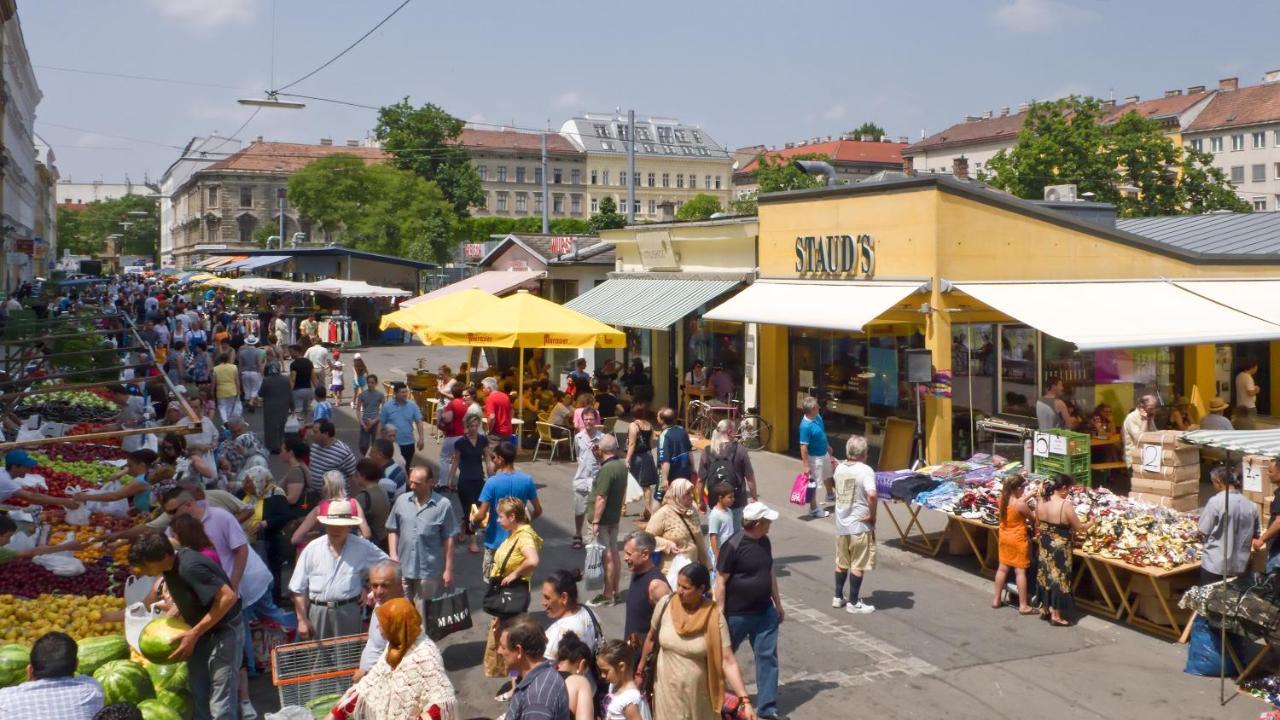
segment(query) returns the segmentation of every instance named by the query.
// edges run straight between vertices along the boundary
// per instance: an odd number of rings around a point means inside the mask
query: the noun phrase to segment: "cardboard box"
[[[1179,447],[1170,447],[1161,445],[1161,466],[1183,466],[1200,464],[1200,450],[1199,446]],[[1129,454],[1129,461],[1134,464],[1139,464],[1142,458],[1140,445]]]
[[[1155,481],[1162,481],[1168,483],[1176,483],[1191,480],[1200,481],[1200,465],[1177,466],[1176,467],[1164,466],[1160,472],[1150,472],[1145,470],[1139,465],[1134,468],[1134,478]]]
[[[1200,484],[1198,479],[1169,482],[1165,480],[1152,480],[1135,476],[1131,481],[1131,490],[1140,493],[1173,497],[1180,497],[1190,495],[1198,495],[1200,490]]]
[[[1144,433],[1139,437],[1139,444],[1155,444],[1176,449],[1193,448],[1198,447],[1181,441],[1181,438],[1184,433],[1180,431],[1164,430],[1166,431],[1156,431]]]
[[[1200,507],[1198,494],[1175,497],[1165,496],[1139,492],[1130,492],[1128,497],[1132,500],[1155,506],[1167,508],[1181,512],[1187,512],[1196,510]]]
[[[1245,455],[1239,469],[1244,487],[1243,494],[1250,499],[1268,505],[1274,495],[1275,487],[1270,478],[1269,467],[1272,461],[1271,457],[1256,455]]]

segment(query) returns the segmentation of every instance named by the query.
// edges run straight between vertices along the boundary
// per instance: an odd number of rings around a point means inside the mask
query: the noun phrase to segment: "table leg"
[[[919,516],[922,506],[908,506],[909,521],[904,528],[893,509],[893,504],[882,500],[881,504],[894,525],[904,546],[917,550],[931,556],[936,556],[941,546],[941,540],[933,541],[924,530],[919,520]],[[920,540],[916,539],[911,535],[913,528],[917,528],[920,533]]]
[[[1076,603],[1095,613],[1115,619],[1119,614],[1120,610],[1112,598],[1111,593],[1108,589],[1112,583],[1099,571],[1093,559],[1087,557],[1079,557],[1082,561],[1079,569],[1075,574],[1072,585],[1072,592],[1076,597]],[[1100,596],[1100,602],[1089,599],[1079,597],[1078,590],[1080,583],[1087,574],[1091,578]]]
[[[979,564],[980,568],[983,573],[990,573],[994,571],[990,567],[984,554],[978,547],[971,533],[968,523],[953,518],[949,521],[956,523]]]

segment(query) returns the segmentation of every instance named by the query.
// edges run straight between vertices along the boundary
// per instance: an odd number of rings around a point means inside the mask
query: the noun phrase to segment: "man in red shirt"
[[[464,420],[468,407],[467,402],[463,399],[464,387],[461,383],[454,383],[452,390],[452,398],[443,408],[439,410],[440,416],[438,424],[444,435],[439,462],[440,472],[439,478],[448,478],[454,454],[454,445],[457,439],[465,433],[465,425]]]
[[[510,397],[498,389],[496,378],[485,378],[482,383],[487,392],[484,406],[489,425],[489,433],[498,437],[500,442],[510,441],[518,450],[519,446],[518,439],[514,437],[512,418],[513,411]]]

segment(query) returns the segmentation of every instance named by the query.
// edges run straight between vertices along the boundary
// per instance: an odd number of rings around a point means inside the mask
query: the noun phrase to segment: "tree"
[[[683,203],[676,213],[675,218],[681,221],[704,220],[709,219],[712,215],[724,211],[719,201],[715,196],[705,193],[700,193]]]
[[[450,262],[456,238],[454,209],[436,183],[425,180],[413,172],[381,164],[368,164],[353,155],[337,154],[315,161],[291,177],[288,184],[288,195],[301,214],[311,219],[320,230],[341,233],[345,245],[362,250],[439,262]]]
[[[458,217],[467,217],[469,207],[480,204],[484,196],[480,177],[470,163],[466,149],[457,142],[463,130],[464,122],[451,116],[439,107],[429,103],[419,108],[412,107],[407,97],[402,102],[380,108],[374,132],[384,149],[392,155],[392,165],[400,169],[411,171],[427,181],[435,182],[453,208]]]
[[[59,246],[79,255],[99,255],[104,252],[107,236],[120,235],[119,252],[124,255],[142,255],[154,261],[157,254],[159,235],[159,205],[155,198],[139,195],[127,195],[123,197],[89,203],[80,211],[59,206],[57,213]]]
[[[1212,165],[1212,154],[1185,147],[1180,148],[1183,154],[1179,184],[1182,190],[1183,214],[1199,214],[1219,210],[1226,210],[1234,212],[1252,212],[1252,207],[1236,194],[1221,169]]]
[[[819,187],[825,183],[825,179],[805,173],[792,165],[794,160],[815,160],[830,161],[830,156],[819,153],[805,153],[784,158],[767,154],[760,156],[757,168],[754,172],[758,193],[763,193]]]
[[[602,230],[623,228],[628,220],[625,215],[618,212],[615,202],[611,197],[606,196],[599,201],[598,212],[590,216],[588,222],[592,230],[597,233]]]
[[[878,142],[886,135],[886,131],[876,123],[868,121],[848,133],[856,140],[861,140],[863,135],[871,136],[872,140]]]

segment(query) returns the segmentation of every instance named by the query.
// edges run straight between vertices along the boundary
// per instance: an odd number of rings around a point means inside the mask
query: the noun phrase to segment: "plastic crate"
[[[311,700],[328,695],[344,693],[352,684],[352,677],[359,667],[360,657],[367,640],[367,635],[361,634],[321,640],[279,645],[272,650],[272,671],[273,683],[277,688],[281,706],[292,705],[304,706]]]
[[[1036,472],[1063,473],[1072,476],[1078,484],[1089,486],[1092,480],[1091,465],[1092,449],[1090,435],[1066,430],[1046,430],[1042,434],[1064,437],[1067,442],[1067,454],[1051,454],[1047,457],[1034,457],[1033,467]]]

